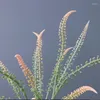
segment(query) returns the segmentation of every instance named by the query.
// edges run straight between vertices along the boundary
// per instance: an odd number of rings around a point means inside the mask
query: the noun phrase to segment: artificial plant
[[[72,10],[65,14],[60,23],[59,28],[59,35],[58,33],[59,39],[59,47],[57,56],[56,63],[52,72],[52,74],[48,84],[47,87],[45,98],[46,99],[48,99],[48,96],[51,96],[51,99],[55,99],[58,93],[65,84],[68,83],[70,78],[76,76],[79,71],[81,74],[81,70],[87,67],[95,66],[96,64],[100,63],[100,58],[99,56],[91,58],[83,63],[85,64],[77,65],[74,70],[73,67],[72,69],[73,63],[78,55],[84,42],[89,24],[90,21],[88,21],[78,39],[73,47],[68,47],[66,44],[67,35],[66,32],[66,23],[68,19],[68,18],[72,13],[76,12],[76,10]],[[32,70],[30,70],[24,62],[21,56],[22,55],[16,54],[15,56],[22,70],[27,81],[28,85],[30,88],[30,92],[34,93],[33,94],[33,98],[31,99],[43,99],[43,91],[44,93],[43,86],[43,67],[42,48],[42,36],[45,30],[44,28],[44,30],[40,32],[40,34],[33,32],[36,35],[37,39],[36,44],[36,48],[33,53],[32,60]],[[1,78],[2,78],[8,81],[8,82],[12,87],[17,98],[19,99],[24,98],[24,99],[28,99],[28,97],[25,89],[24,88],[22,81],[16,79],[15,75],[12,74],[2,62],[0,62],[0,74],[2,75]],[[95,93],[97,93],[97,91],[91,87],[89,86],[84,86],[80,87],[69,94],[65,96],[62,97],[62,99],[75,99],[79,97],[82,94],[87,91],[91,91]],[[4,98],[3,96],[0,98]],[[64,58],[67,57],[67,59]],[[65,63],[64,61],[65,59]]]

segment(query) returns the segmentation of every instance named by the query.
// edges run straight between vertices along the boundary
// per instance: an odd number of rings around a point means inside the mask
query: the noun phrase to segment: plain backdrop
[[[44,89],[48,88],[46,87],[47,84],[51,75],[53,69],[56,62],[57,53],[58,47],[58,34],[59,24],[62,18],[68,11],[72,10],[76,10],[77,12],[72,14],[69,18],[67,24],[67,47],[74,46],[76,41],[81,33],[84,27],[88,20],[90,20],[90,22],[85,42],[77,58],[72,67],[73,69],[77,65],[83,63],[91,57],[96,57],[96,55],[100,55],[100,0],[0,0],[0,59],[10,71],[16,75],[17,79],[23,80],[24,81],[28,91],[27,93],[29,98],[32,98],[32,93],[29,92],[29,88],[27,87],[27,83],[23,74],[19,66],[17,61],[14,57],[17,53],[21,55],[28,66],[31,70],[32,62],[32,53],[36,46],[36,38],[33,34],[32,32],[34,31],[38,33],[42,31],[44,29],[46,30],[43,35],[43,51],[44,73]],[[99,64],[94,67],[89,68],[85,68],[82,72],[82,74],[78,74],[74,79],[70,79],[68,84],[66,84],[64,88],[62,88],[56,98],[60,98],[64,96],[80,86],[87,85],[91,86],[98,91],[98,95],[91,92],[87,92],[80,96],[79,98],[95,99],[99,99],[100,97],[100,64]],[[11,87],[8,84],[6,80],[1,79],[0,82],[0,96],[4,95],[5,97],[9,97],[14,98],[14,94]]]

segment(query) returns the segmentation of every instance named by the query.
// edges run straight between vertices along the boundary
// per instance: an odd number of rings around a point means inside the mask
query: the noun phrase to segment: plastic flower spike
[[[87,91],[91,91],[97,94],[97,91],[91,87],[89,86],[83,86],[81,87],[80,87],[72,92],[70,93],[72,94],[68,94],[68,95],[63,97],[62,99],[66,100],[70,100],[75,99],[85,92]]]
[[[25,77],[26,77],[28,84],[31,88],[31,91],[35,93],[34,94],[33,96],[38,97],[40,98],[38,94],[36,93],[37,89],[34,87],[36,86],[35,82],[35,78],[32,72],[31,71],[24,62],[22,58],[19,54],[16,54],[15,56],[19,64],[21,69],[22,69],[23,72]]]
[[[43,97],[43,92],[42,94],[43,90],[43,63],[42,59],[43,61],[42,54],[42,37],[45,30],[46,29],[42,30],[39,34],[35,32],[32,32],[36,35],[37,39],[36,44],[36,48],[33,53],[32,60],[32,66],[35,79],[35,85],[36,83],[35,89],[36,87],[41,97]]]

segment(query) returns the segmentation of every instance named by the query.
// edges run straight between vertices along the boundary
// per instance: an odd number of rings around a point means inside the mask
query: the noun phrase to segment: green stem
[[[21,87],[21,90],[26,100],[27,98],[28,100],[26,93],[24,89],[19,83],[17,80],[13,79],[14,78],[10,76],[5,73],[4,74],[1,70],[0,73],[2,74],[8,78],[9,78],[16,83],[19,87],[20,89]]]

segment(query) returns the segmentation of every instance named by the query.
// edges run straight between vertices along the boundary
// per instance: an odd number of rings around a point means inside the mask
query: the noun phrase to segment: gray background
[[[90,23],[86,39],[84,45],[81,50],[78,57],[75,62],[73,68],[78,64],[83,63],[91,57],[93,57],[97,55],[100,55],[100,6],[100,0],[0,0],[0,59],[7,67],[10,71],[16,75],[18,79],[24,80],[26,82],[23,74],[17,62],[17,61],[14,57],[15,54],[19,53],[23,58],[27,65],[28,65],[30,69],[32,65],[31,61],[32,62],[31,58],[32,58],[33,49],[35,49],[36,43],[36,39],[35,35],[33,35],[32,31],[38,32],[38,33],[44,29],[46,29],[45,33],[43,35],[43,45],[44,77],[44,88],[46,88],[46,85],[50,76],[54,65],[55,65],[58,46],[58,29],[60,21],[64,14],[71,10],[76,10],[77,12],[70,16],[67,25],[68,40],[67,41],[68,47],[76,45],[75,44],[75,42],[83,29],[88,20],[90,20]],[[68,93],[81,86],[86,85],[92,86],[94,88],[98,91],[98,95],[95,94],[91,92],[84,93],[84,94],[79,97],[82,98],[88,98],[86,99],[93,98],[100,98],[100,65],[96,65],[95,67],[90,68],[86,68],[84,69],[82,74],[78,74],[74,79],[69,81],[68,85],[65,86],[59,93],[57,97],[58,98],[60,98]],[[0,96],[4,95],[7,97],[15,98],[12,90],[5,80],[0,80]],[[28,92],[28,97],[32,99],[32,94]]]

